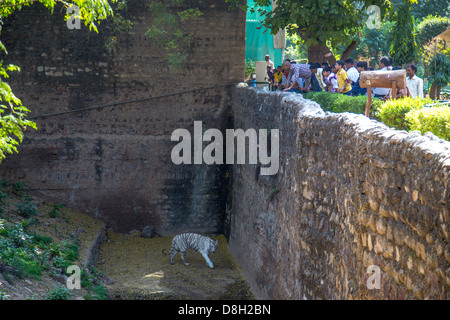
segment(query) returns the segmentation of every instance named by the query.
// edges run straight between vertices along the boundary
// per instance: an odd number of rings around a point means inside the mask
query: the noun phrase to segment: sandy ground
[[[149,239],[115,233],[109,230],[107,235],[107,239],[100,248],[100,257],[96,267],[115,282],[107,286],[111,299],[194,299],[198,300],[229,299],[245,300],[254,298],[247,284],[242,277],[241,269],[233,260],[227,248],[227,241],[223,235],[211,237],[215,240],[219,240],[219,246],[215,253],[210,253],[210,258],[214,264],[214,269],[209,268],[200,253],[190,250],[188,252],[186,258],[190,265],[186,266],[182,263],[180,253],[174,258],[175,265],[170,265],[168,253],[171,246],[172,237],[156,237]],[[163,253],[163,248],[167,256]]]
[[[215,265],[214,269],[209,268],[200,253],[190,250],[187,254],[187,261],[191,263],[188,267],[182,263],[180,253],[175,258],[175,265],[170,265],[168,253],[171,247],[172,237],[156,237],[149,239],[134,235],[119,234],[108,229],[106,239],[101,245],[96,267],[103,274],[108,292],[109,299],[200,299],[228,299],[245,300],[254,298],[247,283],[243,278],[241,270],[228,251],[226,238],[222,235],[213,236],[213,240],[219,240],[219,246],[215,253],[210,253],[210,258]],[[65,207],[54,217],[50,217],[49,212],[54,205],[33,196],[33,202],[39,209],[39,213],[32,218],[36,221],[30,228],[30,232],[51,237],[55,244],[74,237],[79,241],[79,259],[74,263],[82,268],[91,256],[91,248],[101,229],[105,227],[104,223]],[[57,281],[50,275],[49,271],[45,271],[39,279],[19,279],[7,274],[0,274],[0,291],[5,292],[11,300],[36,299],[44,299],[46,293],[57,285],[61,285],[61,281]],[[24,219],[15,213],[15,204],[21,200],[10,192],[2,207],[2,216],[12,222],[19,222]],[[83,289],[73,291],[72,299],[82,299],[87,292]]]

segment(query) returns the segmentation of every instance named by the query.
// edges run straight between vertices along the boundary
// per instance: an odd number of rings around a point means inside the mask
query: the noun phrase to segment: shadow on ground
[[[243,278],[240,268],[233,260],[227,248],[227,241],[223,235],[211,237],[215,240],[219,240],[219,247],[215,253],[210,253],[210,257],[215,266],[213,270],[208,267],[200,253],[189,250],[187,254],[187,261],[191,263],[188,267],[184,265],[179,254],[174,259],[175,264],[170,266],[168,254],[163,254],[170,251],[172,237],[156,237],[149,239],[120,234],[108,230],[107,239],[100,248],[100,253],[97,268],[113,280],[113,284],[107,286],[110,299],[136,300],[141,299],[175,299],[218,300],[233,299],[242,300],[255,299],[247,283]]]

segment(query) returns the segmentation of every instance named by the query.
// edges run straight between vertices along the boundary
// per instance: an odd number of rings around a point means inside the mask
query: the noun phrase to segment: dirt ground
[[[42,236],[48,236],[52,238],[54,243],[58,244],[65,240],[75,238],[79,241],[79,256],[75,264],[81,267],[87,262],[89,248],[98,234],[99,229],[103,227],[103,223],[85,215],[66,208],[61,209],[57,217],[50,217],[49,212],[52,208],[51,204],[34,197],[33,202],[39,210],[38,214],[32,217],[35,221],[30,231]],[[37,279],[30,278],[26,279],[19,278],[7,273],[0,273],[0,290],[9,296],[8,300],[40,300],[45,299],[46,294],[58,286],[65,284],[65,279],[52,276],[51,271],[46,271]],[[3,211],[1,216],[12,222],[20,223],[24,219],[16,214],[13,209],[15,203],[19,202],[19,199],[13,195],[9,195],[2,207]],[[84,288],[72,291],[71,300],[83,300],[85,295],[89,293]]]
[[[105,241],[101,244],[96,267],[102,274],[109,299],[135,300],[139,299],[235,299],[240,300],[255,299],[243,277],[241,271],[228,251],[226,238],[222,235],[213,236],[212,238],[219,241],[219,246],[215,253],[209,255],[215,266],[214,270],[209,268],[200,253],[193,251],[188,252],[187,259],[191,266],[184,265],[179,254],[175,257],[175,264],[170,266],[168,253],[170,250],[172,237],[156,237],[149,239],[141,237],[139,232],[129,235],[116,233],[108,229]],[[35,222],[30,231],[39,235],[51,237],[54,243],[60,243],[65,240],[75,238],[79,241],[79,256],[75,264],[82,268],[87,264],[93,253],[93,244],[98,238],[100,231],[105,229],[104,223],[65,207],[53,218],[49,213],[54,205],[46,202],[38,197],[32,197],[32,201],[40,211],[33,218]],[[55,279],[50,271],[46,271],[37,279],[20,279],[4,272],[0,274],[0,291],[6,293],[10,300],[43,299],[50,290],[65,283],[64,279]],[[10,192],[3,203],[1,216],[12,222],[20,222],[24,219],[15,213],[15,204],[20,201],[19,197]],[[83,289],[73,291],[72,300],[84,299],[88,292]]]
[[[190,250],[187,254],[186,258],[190,265],[186,266],[182,263],[180,253],[174,258],[175,265],[170,265],[168,253],[171,246],[172,237],[156,237],[149,239],[115,233],[109,230],[107,235],[107,239],[100,248],[100,255],[97,268],[115,282],[107,287],[111,299],[193,299],[197,300],[232,299],[242,300],[255,299],[243,277],[240,268],[233,260],[227,248],[227,241],[223,235],[210,237],[219,241],[219,246],[215,253],[210,253],[210,258],[214,264],[214,269],[209,268],[200,253]]]

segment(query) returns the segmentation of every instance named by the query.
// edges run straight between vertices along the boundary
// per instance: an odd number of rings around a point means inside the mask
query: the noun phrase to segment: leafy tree
[[[422,46],[426,45],[435,37],[450,27],[450,17],[446,16],[437,16],[429,15],[420,22],[417,27],[417,39],[418,45]]]
[[[295,60],[306,59],[307,55],[307,49],[308,49],[304,44],[302,40],[298,35],[294,34],[292,35],[287,35],[286,39],[285,52],[284,56],[288,59]]]
[[[251,10],[258,10],[261,15],[265,16],[263,26],[270,30],[271,34],[276,34],[278,30],[286,28],[287,34],[298,34],[304,42],[308,49],[308,59],[311,61],[323,61],[325,54],[329,53],[331,48],[338,48],[342,44],[347,44],[339,58],[346,59],[357,45],[361,30],[364,25],[378,18],[377,16],[372,16],[368,21],[370,10],[368,10],[371,5],[375,5],[379,7],[379,18],[382,19],[390,8],[390,1],[384,0],[365,0],[359,1],[337,0],[275,0],[275,9],[271,10],[266,10],[261,7],[271,5],[271,0],[256,0],[257,7]],[[332,55],[329,60],[332,64],[336,59]]]
[[[22,103],[20,99],[15,96],[9,84],[5,81],[9,76],[9,72],[20,71],[19,67],[11,64],[5,65],[0,60],[0,161],[6,157],[6,154],[10,154],[17,151],[17,145],[22,142],[26,128],[29,127],[36,129],[36,123],[25,118],[31,112]],[[105,19],[113,15],[110,3],[115,3],[117,0],[52,0],[2,0],[0,4],[0,32],[3,20],[12,14],[18,12],[24,7],[30,6],[36,3],[40,3],[53,12],[58,2],[66,7],[73,5],[79,6],[79,16],[76,17],[92,30],[98,32],[97,27],[95,23]],[[0,54],[7,54],[7,49],[0,40]],[[68,13],[64,18],[68,19],[72,17]]]
[[[450,0],[417,0],[417,3],[413,3],[411,9],[411,13],[417,20],[423,19],[429,15],[447,17],[450,15]]]
[[[444,54],[440,54],[433,58],[427,67],[427,71],[430,75],[428,79],[432,85],[430,89],[430,97],[433,99],[438,99],[439,97],[441,88],[449,84],[450,82],[450,59]]]
[[[156,42],[159,46],[165,50],[167,57],[167,64],[171,67],[173,72],[178,72],[182,67],[183,62],[188,58],[192,42],[192,35],[184,31],[186,25],[190,24],[203,15],[202,7],[204,0],[153,0],[149,7],[152,21],[149,28],[146,33],[146,36]],[[228,6],[229,10],[233,10],[239,7],[240,0],[223,0]]]
[[[170,0],[166,1],[153,1],[149,8],[153,22],[145,35],[153,40],[166,51],[169,65],[172,66],[174,71],[178,71],[188,56],[188,49],[190,48],[192,40],[192,35],[188,34],[183,31],[183,26],[187,23],[191,23],[203,14],[199,7],[191,7],[177,11],[175,8],[182,6],[184,1],[182,0]]]
[[[411,7],[411,2],[404,2],[394,14],[392,20],[396,21],[393,27],[392,46],[391,44],[390,53],[393,59],[395,65],[404,65],[413,61],[417,58],[418,48],[415,38],[415,28],[413,18],[410,13]]]
[[[357,61],[359,57],[364,57],[368,62],[369,60],[371,66],[377,63],[381,57],[389,55],[389,53],[392,41],[392,30],[394,22],[384,19],[379,29],[373,28],[371,29],[366,26],[364,26],[360,34],[358,45],[355,49],[350,55],[350,59],[351,58]]]

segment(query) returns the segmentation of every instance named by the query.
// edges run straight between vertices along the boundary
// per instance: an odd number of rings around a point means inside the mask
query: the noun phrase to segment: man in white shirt
[[[270,67],[270,71],[273,71],[274,69],[274,63],[271,59],[270,61],[270,56],[271,55],[267,54],[265,56],[266,65],[266,69],[265,79],[268,79],[269,77],[269,75],[267,71],[268,71],[267,68],[268,69],[267,67]]]
[[[389,88],[373,88],[372,92],[375,98],[376,97],[382,99],[386,96],[389,95]],[[389,58],[385,56],[381,58],[379,62],[380,68],[381,68],[380,71],[384,71],[391,70],[390,66],[391,64],[391,62]]]
[[[357,69],[354,66],[354,60],[352,59],[347,59],[345,62],[346,71],[348,75],[348,77],[351,81],[350,84],[356,83],[359,77],[359,73]]]
[[[406,85],[409,91],[412,98],[414,98],[418,97],[422,99],[424,98],[423,91],[423,80],[415,75],[417,71],[417,67],[412,64],[407,66],[406,73],[407,71]]]
[[[266,66],[270,66],[271,71],[273,71],[274,67],[274,63],[271,59],[270,61],[270,55],[268,54],[265,56]]]

